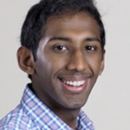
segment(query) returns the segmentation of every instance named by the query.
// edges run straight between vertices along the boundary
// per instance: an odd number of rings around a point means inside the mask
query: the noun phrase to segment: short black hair
[[[45,32],[44,29],[44,27],[48,18],[48,17],[56,15],[62,15],[67,13],[70,11],[72,11],[76,13],[79,12],[84,12],[88,13],[96,20],[98,25],[99,25],[99,29],[101,41],[101,46],[104,51],[105,41],[105,31],[103,23],[101,19],[101,16],[96,6],[95,7],[95,2],[92,0],[41,0],[40,2],[30,8],[30,9],[23,24],[21,31],[21,37],[20,42],[21,40],[21,45],[27,47],[32,52],[34,59],[35,62],[36,60],[36,53],[40,39],[42,38]]]

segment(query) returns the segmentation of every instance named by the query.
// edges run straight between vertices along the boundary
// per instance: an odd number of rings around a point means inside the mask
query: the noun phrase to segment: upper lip
[[[83,76],[70,76],[72,77],[68,76],[67,77],[65,76],[61,77],[59,77],[60,80],[71,81],[82,81],[87,79],[91,77]]]
[[[80,81],[90,79],[93,75],[93,73],[89,72],[84,73],[86,72],[72,72],[70,73],[60,73],[58,76],[58,77],[60,80],[69,81]]]

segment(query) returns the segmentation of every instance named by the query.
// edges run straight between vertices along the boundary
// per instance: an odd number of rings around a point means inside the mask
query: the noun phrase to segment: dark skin
[[[45,26],[45,34],[39,42],[39,44],[36,55],[37,59],[35,63],[33,56],[30,50],[25,47],[20,47],[17,54],[18,56],[18,61],[20,68],[28,74],[32,75],[32,86],[35,93],[39,98],[44,103],[62,120],[69,126],[75,130],[77,116],[81,108],[86,102],[91,91],[98,77],[102,73],[104,66],[104,53],[105,51],[101,49],[100,36],[99,28],[97,23],[95,19],[88,14],[83,12],[72,15],[73,14],[67,14],[60,16],[53,16],[49,17]],[[69,85],[64,84],[71,81],[79,83],[82,81],[84,81],[83,85],[76,87]]]

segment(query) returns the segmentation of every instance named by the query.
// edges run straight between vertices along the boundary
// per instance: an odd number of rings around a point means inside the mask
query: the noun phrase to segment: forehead
[[[47,21],[44,29],[45,31],[44,36],[47,37],[63,36],[67,37],[71,37],[73,39],[78,39],[78,37],[80,37],[79,39],[81,39],[87,36],[88,37],[98,37],[96,38],[100,39],[100,36],[99,27],[96,20],[88,13],[84,12],[77,12],[79,13],[71,14],[73,13],[69,14],[60,15],[50,16]]]

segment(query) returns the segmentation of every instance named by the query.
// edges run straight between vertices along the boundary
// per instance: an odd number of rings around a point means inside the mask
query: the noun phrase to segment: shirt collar
[[[26,113],[35,123],[37,125],[42,129],[45,129],[45,127],[47,127],[46,130],[48,127],[48,129],[55,130],[59,129],[60,130],[73,130],[66,124],[57,116],[40,100],[31,90],[29,87],[29,85],[27,85],[24,92],[21,102],[21,104],[23,108]],[[92,128],[87,130],[94,130],[93,125],[89,118],[87,117],[83,111],[80,111],[77,118],[77,126],[76,130],[86,130],[88,128]]]

